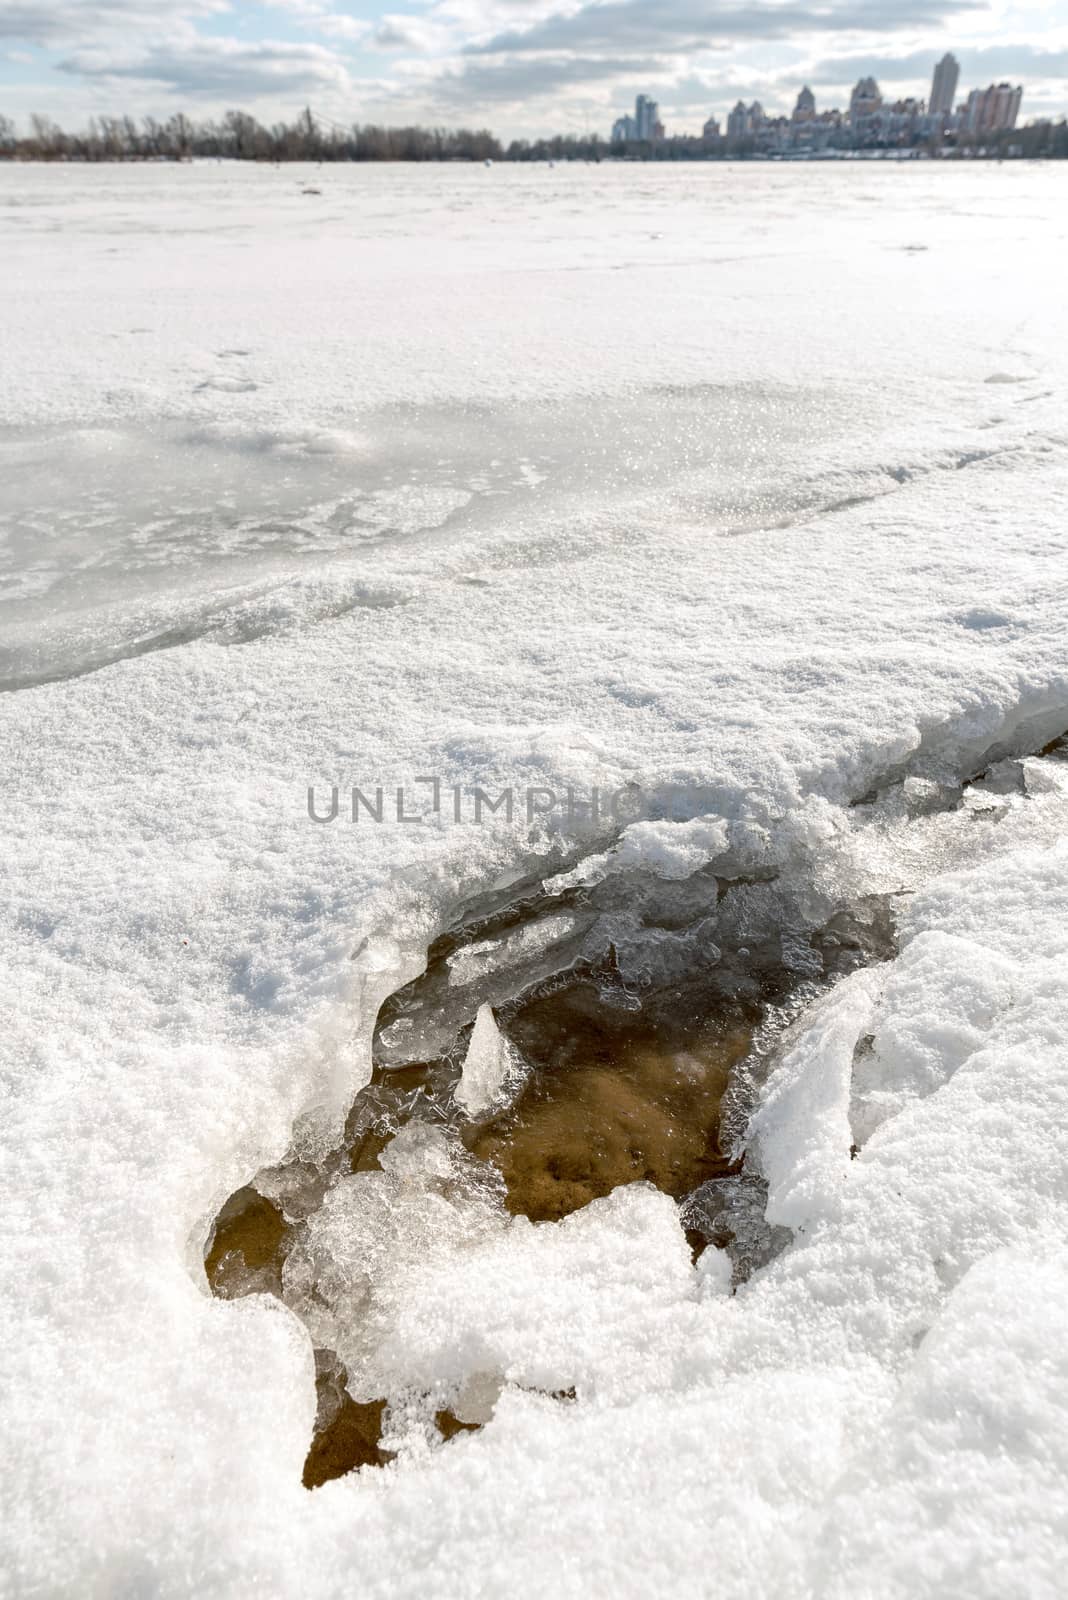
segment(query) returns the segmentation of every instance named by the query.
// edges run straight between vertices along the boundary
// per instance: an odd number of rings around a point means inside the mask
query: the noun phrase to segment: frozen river
[[[20,1594],[374,1595],[1052,1596],[1064,1556],[1068,1182],[1068,766],[1057,743],[1068,729],[1068,212],[1058,165],[906,163],[273,168],[206,163],[185,167],[0,166],[0,694],[5,896],[2,993],[6,1482],[1,1557]],[[598,1004],[653,1009],[682,1076],[709,1040],[672,999],[700,976],[701,1005],[751,1008],[731,1158],[745,1154],[745,1224],[693,1259],[671,1183],[647,1172],[555,1221],[488,1188],[455,1107],[508,1099],[550,1027],[535,1006],[577,972],[599,976]],[[204,1271],[221,1206],[253,1182],[286,1239],[273,1293],[213,1298]],[[426,1092],[431,1117],[361,1169],[345,1119],[369,1074],[465,1056]],[[387,1465],[301,1487],[317,1406],[313,1354],[348,1402],[380,1406]],[[640,812],[586,812],[594,789]],[[514,802],[474,819],[473,791]],[[446,1441],[435,1415],[471,1423]]]

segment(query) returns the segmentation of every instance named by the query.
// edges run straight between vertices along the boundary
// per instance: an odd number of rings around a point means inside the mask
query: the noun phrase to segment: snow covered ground
[[[0,665],[5,898],[2,949],[3,1570],[15,1595],[303,1595],[1054,1596],[1068,1549],[1068,762],[1037,753],[1068,728],[1068,365],[1063,173],[1037,166],[262,168],[0,168]],[[454,1251],[436,1237],[395,1295],[389,1360],[399,1385],[493,1381],[501,1392],[488,1425],[438,1446],[399,1420],[397,1461],[305,1491],[300,1482],[315,1410],[311,1340],[276,1298],[213,1299],[202,1266],[213,1219],[227,1196],[294,1148],[313,1159],[328,1151],[367,1073],[378,1004],[420,971],[428,943],[466,901],[529,878],[687,883],[707,867],[768,879],[801,921],[875,895],[896,897],[897,954],[842,979],[784,1037],[747,1138],[787,1247],[734,1294],[720,1251],[692,1261],[673,1201],[644,1184],[625,1188],[554,1225],[491,1221]],[[699,818],[568,823],[563,795],[700,790]],[[452,786],[516,790],[516,815],[452,820]],[[383,820],[348,820],[351,787],[384,791]],[[562,801],[527,827],[528,788]],[[308,785],[322,810],[339,787],[337,820],[309,820]]]

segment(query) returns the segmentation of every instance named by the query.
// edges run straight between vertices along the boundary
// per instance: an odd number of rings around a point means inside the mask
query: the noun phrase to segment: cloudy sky
[[[372,0],[0,0],[0,109],[22,124],[35,111],[74,127],[96,112],[211,115],[239,105],[268,121],[294,115],[304,104],[336,120],[488,125],[504,137],[558,131],[608,133],[613,117],[642,90],[657,97],[669,132],[697,131],[710,112],[722,116],[738,98],[759,99],[769,110],[789,110],[802,81],[811,84],[820,105],[842,104],[855,77],[871,72],[891,95],[927,92],[933,60],[950,47],[962,62],[961,89],[1005,77],[1025,84],[1023,118],[1068,111],[1068,0],[586,0],[396,0],[397,10]]]

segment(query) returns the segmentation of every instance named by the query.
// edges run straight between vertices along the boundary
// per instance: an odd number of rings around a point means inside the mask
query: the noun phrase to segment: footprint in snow
[[[965,612],[955,614],[951,619],[958,625],[972,631],[984,631],[1012,626],[1012,619],[997,610],[981,608],[974,608]]]
[[[260,386],[251,380],[237,379],[208,378],[195,386],[195,393],[204,390],[213,390],[228,393],[242,393],[256,391]]]

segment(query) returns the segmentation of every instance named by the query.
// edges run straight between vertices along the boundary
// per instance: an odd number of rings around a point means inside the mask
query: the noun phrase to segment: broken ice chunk
[[[484,1002],[479,1008],[462,1068],[461,1079],[455,1094],[456,1101],[470,1118],[480,1117],[509,1097],[510,1090],[523,1075],[523,1064],[518,1054],[498,1029],[491,1006]]]
[[[400,1130],[379,1156],[379,1167],[399,1182],[410,1182],[421,1186],[431,1182],[446,1183],[454,1174],[454,1162],[449,1143],[439,1128],[420,1123],[412,1123]]]
[[[463,986],[481,980],[495,972],[524,967],[551,952],[554,947],[582,930],[583,920],[572,914],[560,913],[539,918],[499,936],[463,946],[445,959],[448,969],[448,983],[452,986]]]
[[[595,913],[589,910],[581,915],[563,914],[537,917],[526,925],[497,936],[461,946],[442,960],[432,960],[425,975],[394,995],[383,1009],[381,1024],[375,1038],[376,1063],[389,1067],[434,1060],[450,1051],[458,1032],[468,1023],[475,1008],[473,989],[488,1004],[500,1006],[534,985],[570,969],[578,959],[582,937],[595,920]]]
[[[602,959],[610,949],[613,953],[616,967],[624,983],[641,988],[655,988],[684,980],[687,975],[715,965],[720,960],[721,950],[712,940],[717,927],[714,915],[704,918],[691,928],[679,931],[657,927],[643,926],[630,916],[612,913],[599,919],[583,946],[588,959]]]
[[[1025,770],[1023,762],[1013,759],[1007,759],[992,764],[971,786],[988,794],[1001,795],[1021,794],[1026,790]]]
[[[504,1387],[503,1379],[496,1373],[482,1371],[473,1373],[466,1378],[450,1408],[457,1422],[466,1427],[485,1425],[492,1418],[495,1407]]]
[[[960,803],[961,785],[910,774],[903,780],[902,789],[909,817],[913,819],[953,809]]]

